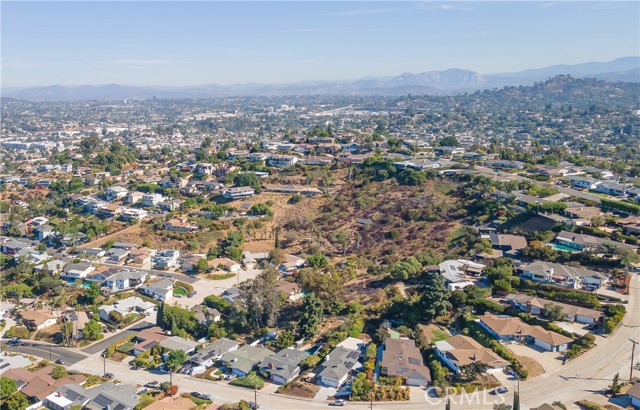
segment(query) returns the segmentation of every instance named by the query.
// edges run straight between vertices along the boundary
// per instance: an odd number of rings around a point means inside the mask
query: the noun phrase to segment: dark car
[[[197,294],[197,290],[196,292],[195,290],[191,292],[186,296],[189,298],[191,298]]]
[[[63,359],[57,359],[55,362],[56,364],[63,365],[65,363]]]
[[[105,372],[105,377],[110,379],[115,377],[113,373],[109,372],[107,372],[106,374]]]
[[[248,404],[250,408],[250,409],[255,410],[259,408],[259,405],[254,402],[250,401],[252,402],[249,402]]]
[[[133,370],[139,370],[141,367],[139,365],[135,365],[130,368]]]

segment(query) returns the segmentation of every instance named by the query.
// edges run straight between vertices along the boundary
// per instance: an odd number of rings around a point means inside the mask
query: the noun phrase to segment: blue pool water
[[[578,250],[559,244],[552,244],[551,246],[556,249],[559,250],[569,252],[578,252]]]

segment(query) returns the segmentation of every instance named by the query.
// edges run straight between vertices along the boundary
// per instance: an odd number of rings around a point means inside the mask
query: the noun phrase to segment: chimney
[[[549,274],[553,275],[554,273],[554,268],[550,268],[549,270]]]

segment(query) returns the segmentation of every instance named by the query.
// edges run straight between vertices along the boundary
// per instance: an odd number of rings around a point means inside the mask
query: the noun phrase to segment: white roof
[[[61,408],[65,408],[70,405],[73,404],[73,401],[68,399],[59,393],[55,392],[46,397],[46,400],[60,407]]]
[[[342,347],[348,349],[354,350],[358,350],[362,348],[365,344],[364,340],[352,337],[348,337],[348,338],[337,344],[336,347]]]

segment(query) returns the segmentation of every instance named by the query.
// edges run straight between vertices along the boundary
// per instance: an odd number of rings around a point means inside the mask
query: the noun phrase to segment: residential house
[[[516,257],[520,255],[523,249],[527,247],[527,241],[525,237],[519,235],[501,234],[490,234],[489,237],[489,241],[491,242],[492,248],[497,250],[502,251],[504,256],[512,257]]]
[[[306,261],[300,257],[293,255],[287,254],[283,256],[283,261],[279,267],[280,271],[284,273],[292,273],[303,267]]]
[[[143,197],[143,193],[139,192],[132,192],[128,194],[126,198],[125,203],[130,204],[135,204],[141,202]]]
[[[126,269],[122,270],[119,270],[104,280],[103,286],[110,289],[112,291],[124,290],[136,287],[144,283],[148,276],[147,272],[138,270],[131,270]]]
[[[112,263],[119,263],[127,259],[130,254],[130,251],[125,249],[112,248],[108,251],[107,255],[108,254],[107,262]]]
[[[326,357],[324,361],[320,366],[320,370],[317,375],[318,385],[337,388],[343,385],[352,371],[356,371],[362,367],[359,361],[361,355],[361,351],[337,345]]]
[[[525,323],[519,318],[508,316],[498,316],[486,315],[479,316],[476,322],[488,332],[493,337],[501,342],[514,341],[532,343],[548,351],[554,351],[561,352],[567,350],[572,339],[558,333],[547,330],[539,326],[532,326]]]
[[[44,399],[43,405],[53,410],[68,410],[78,408],[94,410],[112,409],[115,410],[133,410],[138,403],[137,387],[133,385],[124,385],[120,383],[108,382],[89,388],[85,388],[77,384],[69,383],[62,385]]]
[[[162,341],[170,337],[160,327],[154,326],[155,327],[148,328],[141,331],[136,335],[134,340],[136,343],[132,348],[132,353],[135,357],[151,349]]]
[[[552,283],[559,285],[573,288],[588,287],[599,288],[605,285],[609,282],[609,276],[592,270],[547,262],[537,261],[536,262],[518,267],[517,271],[521,273],[522,277],[530,279],[534,281]]]
[[[265,348],[255,346],[245,345],[235,350],[224,354],[223,353],[221,360],[227,368],[231,370],[232,373],[239,377],[245,377],[258,364],[268,357],[274,355],[274,352]]]
[[[380,375],[386,377],[401,377],[405,385],[412,386],[427,386],[431,381],[430,369],[424,365],[422,355],[419,348],[415,344],[414,340],[403,338],[397,339],[387,338],[384,342],[384,349],[382,353],[382,359],[380,364],[381,370]]]
[[[604,315],[601,311],[574,305],[568,304],[528,295],[523,294],[513,295],[505,296],[505,300],[513,306],[531,315],[538,316],[542,316],[546,305],[551,304],[561,307],[564,315],[564,321],[571,322],[575,322],[587,324],[594,324]]]
[[[586,251],[609,252],[619,247],[625,248],[637,253],[637,247],[610,240],[605,238],[565,231],[561,231],[557,235],[555,239],[558,244],[572,249],[578,251]]]
[[[244,187],[239,187],[229,188],[223,191],[223,197],[232,200],[236,200],[250,197],[255,194],[255,190],[251,187],[246,186]]]
[[[294,156],[288,155],[272,155],[267,158],[267,165],[275,167],[289,167],[294,165],[298,162],[299,158]]]
[[[106,203],[105,205],[101,207],[98,211],[99,216],[103,217],[104,218],[114,218],[122,214],[123,213],[125,208],[113,203]]]
[[[495,168],[514,169],[519,170],[524,168],[526,164],[520,161],[498,160],[491,160],[489,161],[485,161],[484,164],[485,166]]]
[[[112,187],[107,187],[105,193],[105,199],[108,201],[112,201],[124,198],[129,194],[129,190],[123,187],[119,186],[110,186]]]
[[[145,247],[140,248],[132,250],[130,254],[130,264],[133,265],[140,266],[145,265],[151,263],[151,261],[156,252],[156,250]]]
[[[68,375],[58,379],[54,379],[51,375],[54,366],[47,366],[33,372],[29,371],[24,368],[16,368],[7,370],[3,370],[2,376],[16,381],[17,389],[26,396],[30,404],[29,409],[38,409],[43,405],[47,397],[61,387],[65,385],[73,383],[82,384],[86,381],[86,377],[80,374]]]
[[[41,241],[47,238],[55,235],[56,233],[55,229],[49,225],[42,225],[35,228],[34,227],[33,233],[35,234],[35,238],[40,241]]]
[[[129,208],[124,210],[123,210],[120,216],[123,221],[142,220],[148,216],[148,212],[146,210]]]
[[[231,259],[225,257],[223,258],[216,258],[208,261],[208,266],[214,269],[222,269],[229,272],[233,273],[237,273],[241,270],[241,265],[237,262]]]
[[[142,287],[142,292],[149,296],[160,301],[165,301],[173,297],[173,288],[175,283],[175,279],[164,278],[156,282],[150,284],[143,288]]]
[[[35,272],[41,272],[47,270],[50,274],[57,275],[61,274],[65,264],[65,262],[58,260],[52,260],[38,265],[33,268]]]
[[[171,212],[179,210],[181,210],[183,206],[184,202],[184,201],[176,199],[171,199],[173,200],[167,200],[159,204],[160,209],[167,212]]]
[[[309,356],[308,352],[298,350],[292,348],[288,348],[282,350],[274,355],[265,358],[259,365],[260,370],[268,374],[270,379],[275,383],[280,384],[284,384],[290,382],[298,376],[300,371],[300,363]]]
[[[65,267],[64,271],[61,277],[64,280],[70,280],[83,279],[96,268],[93,264],[86,262],[77,262],[79,263],[74,263]]]
[[[225,338],[221,338],[211,343],[193,355],[188,360],[196,366],[201,366],[206,368],[210,367],[225,354],[237,350],[240,345],[238,342]]]
[[[570,178],[570,183],[573,187],[591,190],[595,190],[598,186],[598,185],[602,184],[602,181],[594,179],[595,178],[575,176]]]
[[[193,272],[197,270],[197,263],[202,259],[206,259],[206,255],[202,254],[191,254],[189,255],[182,255],[179,261],[180,267],[185,271],[189,272]]]
[[[141,204],[142,206],[151,207],[156,207],[162,202],[166,199],[163,195],[154,193],[148,193],[142,195]]]
[[[159,343],[162,348],[169,351],[173,351],[182,350],[188,355],[194,352],[199,343],[194,341],[189,340],[179,336],[173,335],[160,341]]]
[[[629,187],[629,185],[612,181],[606,181],[598,184],[595,190],[599,192],[614,196],[626,196],[626,192]]]
[[[76,251],[79,255],[83,255],[91,259],[97,259],[101,258],[106,255],[106,251],[104,249],[100,248],[78,248]]]
[[[175,232],[186,233],[190,233],[198,231],[198,226],[188,222],[187,218],[181,217],[175,217],[165,223],[164,226],[165,230]]]
[[[193,311],[198,322],[206,326],[212,323],[219,322],[221,319],[221,313],[217,309],[213,308],[209,308],[203,305],[199,304],[192,308]]]
[[[627,394],[629,398],[629,401],[632,406],[636,408],[640,408],[640,382],[637,382],[627,390]]]
[[[480,276],[486,265],[481,264],[463,259],[458,260],[447,260],[438,265],[438,270],[445,280],[445,282],[450,290],[462,289],[473,284],[473,282],[467,279],[467,275],[474,276]]]
[[[499,356],[489,348],[483,346],[471,337],[459,334],[451,337],[445,340],[437,341],[435,343],[434,351],[443,363],[456,373],[459,374],[462,367],[469,365],[475,362],[479,362],[488,366],[489,368],[500,369],[507,367],[510,363]]]
[[[25,311],[21,311],[19,315],[22,322],[28,329],[32,331],[41,330],[45,328],[54,325],[57,321],[59,319],[48,310],[27,310]]]
[[[123,317],[131,313],[136,313],[145,314],[150,313],[157,307],[154,303],[145,301],[138,297],[132,296],[125,299],[118,300],[112,305],[102,305],[98,310],[100,318],[105,321],[110,321],[109,314],[114,311],[118,313]]]
[[[232,288],[227,289],[222,293],[221,297],[231,303],[235,303],[235,302],[241,295],[241,291],[240,289],[236,287],[232,287]]]
[[[297,185],[277,185],[269,184],[265,186],[265,191],[270,192],[288,194],[298,194],[304,196],[319,196],[324,194],[320,189],[307,186]]]
[[[293,302],[301,299],[304,297],[304,293],[298,284],[282,280],[275,281],[279,291],[280,292],[285,295],[286,299]]]
[[[155,254],[152,258],[152,263],[158,268],[170,268],[175,266],[178,264],[178,260],[180,256],[180,252],[176,250],[165,250]]]
[[[567,208],[562,212],[564,216],[566,216],[571,219],[574,220],[574,224],[578,226],[587,226],[591,225],[591,222],[594,217],[604,216],[604,214],[599,207],[591,207],[576,203],[575,206],[571,206],[571,204],[568,204]]]

